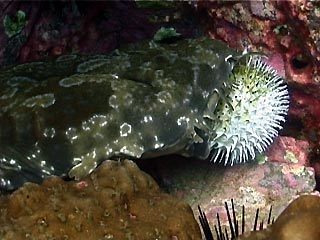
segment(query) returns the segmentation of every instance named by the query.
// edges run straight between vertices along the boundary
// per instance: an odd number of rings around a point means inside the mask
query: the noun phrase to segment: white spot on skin
[[[26,69],[28,70],[32,69],[31,70],[35,68],[40,71],[43,71],[45,63],[43,62],[41,62],[37,61],[39,62],[34,62],[26,63],[18,65],[16,65],[13,69],[13,70],[18,72],[22,70],[22,71],[26,71]]]
[[[23,104],[24,105],[31,108],[35,106],[39,106],[43,108],[46,108],[54,104],[55,103],[55,99],[54,94],[50,93],[46,94],[39,95],[26,99]]]
[[[186,92],[185,90],[186,96],[192,96],[193,94],[193,87],[191,85],[187,85],[186,88]]]
[[[46,128],[43,133],[44,137],[51,138],[53,138],[55,135],[55,129],[53,128]]]
[[[105,64],[109,63],[109,60],[105,59],[92,59],[87,61],[86,61],[82,63],[77,66],[77,72],[80,73],[86,73],[91,71],[104,65]]]
[[[125,90],[128,86],[128,83],[124,81],[114,80],[112,81],[111,82],[111,86],[112,90],[116,92],[117,91]]]
[[[202,95],[204,99],[208,98],[209,94],[209,92],[208,91],[204,91],[203,90]]]
[[[116,79],[120,78],[119,77],[119,76],[115,74],[110,74]]]
[[[10,105],[9,103],[7,106],[2,107],[2,109],[0,109],[4,112],[7,112],[14,108],[18,103],[18,100],[16,99],[13,100],[12,98]],[[1,112],[0,115],[1,117]]]
[[[122,153],[128,155],[132,155],[130,151],[128,150],[126,146],[125,146],[121,148],[120,151]]]
[[[78,138],[78,137],[76,128],[69,127],[65,133],[67,138],[69,139],[71,143],[74,143],[72,142]]]
[[[107,116],[103,115],[97,115],[99,114],[95,115],[88,120],[83,122],[82,125],[82,129],[85,131],[89,131],[93,128],[97,129],[98,127],[102,127],[106,125],[107,125],[108,121],[107,120]]]
[[[43,169],[42,172],[43,174],[40,176],[43,178],[47,176],[48,175],[52,175],[53,171],[54,173],[54,168],[52,167],[50,167],[50,171]]]
[[[163,78],[164,72],[163,70],[156,70],[155,73],[155,78],[158,79]]]
[[[106,155],[106,156],[110,156],[113,152],[113,149],[108,146],[110,145],[105,146],[106,153],[105,151]]]
[[[165,103],[172,100],[172,97],[170,93],[166,91],[162,91],[156,94],[157,98],[160,103]]]
[[[12,86],[10,87],[14,87],[27,83],[31,84],[33,85],[38,83],[34,80],[28,77],[16,76],[11,78],[7,81],[7,85]]]
[[[0,185],[1,186],[6,187],[7,186],[11,186],[11,181],[8,179],[1,178]]]
[[[157,77],[153,82],[152,80],[152,85],[156,87],[159,87],[167,89],[172,89],[176,86],[176,82],[172,80],[169,78],[161,78],[157,79]]]
[[[77,58],[77,55],[62,55],[64,56],[59,56],[56,60],[56,62],[60,62],[73,60]]]
[[[77,157],[73,158],[73,165],[79,165],[77,164],[81,163],[82,159]]]
[[[96,140],[103,140],[104,138],[104,137],[101,133],[97,133],[93,135]]]
[[[128,93],[127,92],[124,96],[124,98],[126,101],[125,100],[125,105],[128,106],[132,105],[133,99],[133,98],[132,94]]]
[[[114,119],[114,114],[109,114],[109,112],[106,116],[106,121],[113,121]]]
[[[144,116],[143,121],[140,122],[142,123],[146,123],[154,121],[153,120],[152,116],[151,115],[148,115]]]
[[[158,138],[159,137],[155,135],[154,137],[155,141],[154,149],[162,148],[164,145],[164,144],[159,142]]]
[[[190,118],[183,116],[181,117],[179,117],[177,121],[177,123],[180,127],[183,123],[187,123],[188,124],[190,120]]]
[[[120,153],[130,156],[136,157],[137,158],[141,157],[142,152],[143,154],[144,149],[143,147],[139,147],[135,144],[131,145],[133,146],[127,147],[129,146],[124,146],[120,149]]]
[[[165,145],[162,143],[156,143],[154,146],[155,149],[158,149],[163,147]]]
[[[94,148],[94,151],[92,153],[92,157],[95,158],[96,158],[96,150]]]
[[[125,137],[128,136],[129,133],[130,135],[131,131],[131,125],[127,123],[123,123],[120,127],[120,135],[121,137]]]
[[[63,79],[59,81],[59,85],[62,87],[69,87],[76,86],[80,85],[85,82],[85,79],[81,77],[71,76],[72,77],[63,78]]]
[[[18,88],[8,88],[10,89],[6,89],[5,93],[0,97],[0,99],[6,100],[7,99],[14,97],[16,92],[18,91]]]
[[[143,137],[141,132],[136,133],[138,134],[140,140],[143,140]]]
[[[108,101],[110,106],[115,109],[117,109],[119,105],[116,103],[117,99],[116,95],[113,95],[109,97],[109,101]]]
[[[99,123],[100,127],[102,127],[106,126],[108,122],[106,121]]]
[[[82,124],[82,129],[85,131],[90,131],[91,129],[91,123],[90,125],[89,121],[84,121]]]
[[[198,65],[194,65],[196,66],[192,67],[194,77],[193,80],[195,85],[196,85],[199,78],[199,74],[200,68]]]

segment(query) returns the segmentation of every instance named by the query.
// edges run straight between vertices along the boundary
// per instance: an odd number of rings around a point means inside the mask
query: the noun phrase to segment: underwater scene
[[[283,1],[163,1],[156,0],[107,1],[48,0],[44,1],[0,1],[0,240],[69,240],[73,239],[98,240],[223,240],[227,239],[304,240],[320,240],[320,2],[305,0]]]

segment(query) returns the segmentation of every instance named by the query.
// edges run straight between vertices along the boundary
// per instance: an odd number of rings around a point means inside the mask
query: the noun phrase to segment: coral
[[[152,178],[140,170],[132,161],[126,160],[120,162],[112,161],[106,161],[89,176],[85,178],[80,182],[65,182],[57,177],[49,177],[40,185],[28,183],[7,197],[2,196],[0,203],[0,238],[8,240],[13,239],[88,239],[92,240],[105,239],[139,239],[143,240],[154,239],[193,239],[197,240],[201,238],[199,227],[193,216],[191,209],[187,204],[177,200],[167,194],[162,192]]]

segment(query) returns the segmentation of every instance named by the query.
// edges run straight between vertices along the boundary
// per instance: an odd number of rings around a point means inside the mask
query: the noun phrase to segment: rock
[[[320,222],[320,197],[315,195],[302,195],[289,204],[289,205],[280,215],[274,223],[266,229],[262,231],[253,232],[249,232],[242,235],[237,238],[239,240],[253,240],[257,239],[264,240],[274,239],[281,240],[312,240],[319,239],[320,235],[320,230],[319,226]]]
[[[308,156],[307,152],[309,148],[310,150],[310,145],[308,141],[304,140],[300,140],[290,137],[281,136],[281,137],[276,138],[275,141],[270,147],[266,153],[265,153],[268,158],[268,161],[277,162],[287,163],[289,164],[294,163],[303,166],[308,166]]]
[[[189,203],[195,213],[198,212],[197,207],[199,204],[205,213],[212,229],[213,225],[217,225],[216,218],[216,214],[219,213],[222,225],[228,225],[228,220],[224,205],[227,201],[230,207],[230,199],[234,199],[236,213],[241,213],[242,209],[243,204],[246,210],[246,230],[252,229],[257,207],[260,209],[259,220],[266,220],[268,216],[270,206],[273,206],[272,216],[276,218],[280,214],[290,201],[300,195],[306,193],[312,192],[315,186],[315,182],[313,169],[296,163],[262,162],[250,162],[244,165],[237,165],[230,167],[219,166],[219,165],[197,160],[175,159],[171,159],[163,165],[163,161],[159,161],[158,173],[164,181],[164,184],[171,194]]]
[[[276,68],[279,74],[283,74],[285,69],[285,75],[289,85],[290,101],[290,107],[288,116],[283,135],[295,138],[297,141],[303,140],[310,147],[302,149],[298,149],[302,155],[307,156],[307,159],[302,159],[298,161],[306,161],[306,166],[310,166],[314,167],[317,181],[317,190],[320,190],[320,173],[319,169],[320,159],[320,133],[319,129],[320,101],[319,97],[320,45],[319,23],[320,17],[319,2],[315,1],[229,1],[225,2],[213,1],[197,1],[197,8],[202,11],[203,25],[210,37],[222,39],[230,45],[239,49],[246,46],[251,50],[263,52],[272,57],[276,55],[276,59],[271,59],[269,64]]]
[[[72,181],[66,182],[55,176],[47,178],[41,185],[27,183],[9,196],[3,196],[0,201],[0,239],[88,239],[92,240],[99,239],[195,239],[201,239],[200,229],[194,218],[190,207],[185,203],[176,199],[161,191],[153,179],[142,171],[131,161],[127,160],[119,162],[110,160],[105,162],[94,172],[79,182]]]
[[[84,1],[80,2],[60,1],[51,2],[43,1],[26,3],[24,2],[6,2],[2,1],[0,4],[0,20],[3,24],[4,19],[9,17],[13,18],[20,9],[25,15],[27,20],[23,29],[18,34],[11,38],[5,34],[5,25],[0,23],[0,65],[4,65],[13,64],[19,62],[27,62],[48,56],[57,56],[69,53],[80,53],[84,54],[95,53],[107,53],[123,44],[140,41],[144,39],[150,39],[159,28],[170,21],[170,25],[176,29],[184,36],[191,36],[200,31],[200,27],[196,25],[194,10],[188,3],[180,2],[172,4],[164,9],[141,8],[133,1]]]

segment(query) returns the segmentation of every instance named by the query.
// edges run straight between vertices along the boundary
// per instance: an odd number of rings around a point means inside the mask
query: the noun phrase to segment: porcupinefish
[[[150,158],[173,153],[185,156],[224,162],[231,165],[253,159],[256,152],[262,152],[271,142],[273,137],[277,135],[288,109],[288,92],[284,80],[257,56],[248,54],[244,55],[230,48],[221,41],[204,38],[182,40],[172,43],[157,43],[153,41],[147,41],[117,49],[108,55],[92,55],[88,56],[72,55],[61,56],[53,60],[37,61],[4,68],[0,73],[0,190],[11,190],[17,188],[27,181],[39,182],[48,175],[60,175],[68,174],[76,179],[80,179],[94,170],[103,160],[118,158]]]

